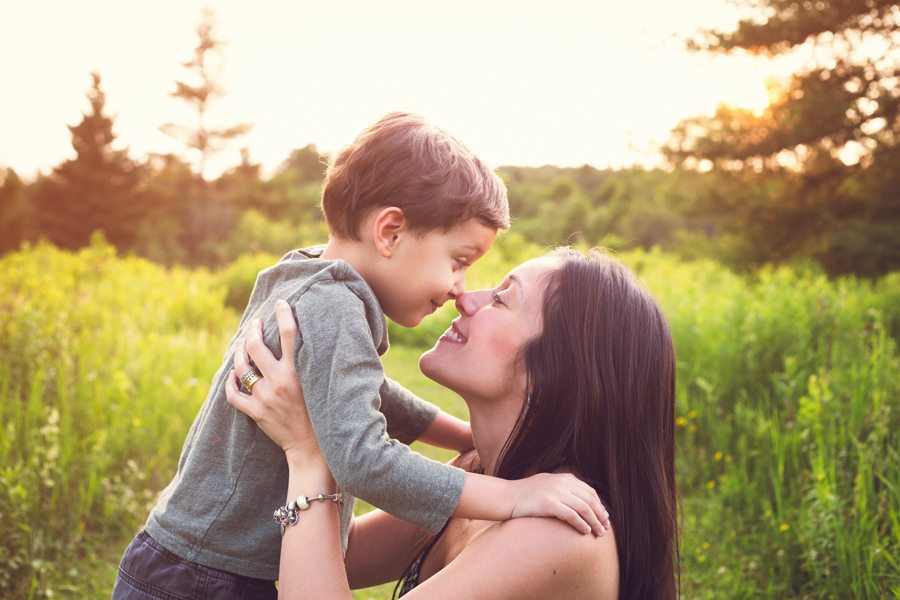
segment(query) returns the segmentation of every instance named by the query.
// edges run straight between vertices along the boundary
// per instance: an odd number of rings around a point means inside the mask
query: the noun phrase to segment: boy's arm
[[[441,528],[456,506],[462,491],[465,476],[462,470],[426,458],[387,436],[385,416],[379,411],[379,392],[384,380],[384,374],[368,322],[363,302],[342,283],[324,281],[315,284],[294,302],[302,342],[296,350],[296,367],[302,385],[311,422],[323,454],[336,481],[342,489],[429,531],[435,532]]]
[[[379,391],[381,402],[380,410],[386,418],[388,435],[406,444],[410,444],[419,439],[431,426],[440,412],[436,406],[422,399],[392,379],[385,377]]]
[[[375,348],[362,301],[339,282],[319,282],[298,298],[293,305],[302,341],[296,350],[295,361],[312,427],[327,464],[341,489],[435,534],[452,515],[483,519],[500,520],[524,516],[552,516],[568,522],[578,530],[600,533],[605,512],[594,490],[569,474],[538,474],[522,480],[509,481],[472,473],[428,459],[387,436],[385,417],[379,410],[379,390],[384,380],[383,369]]]
[[[417,396],[392,379],[386,377],[380,391],[381,399],[381,411],[386,417],[388,434],[404,443],[409,444],[417,440],[430,445],[453,450],[462,453],[474,447],[470,427],[468,423],[449,414]]]

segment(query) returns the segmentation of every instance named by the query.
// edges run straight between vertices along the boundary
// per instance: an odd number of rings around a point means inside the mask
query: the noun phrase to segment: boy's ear
[[[408,230],[408,223],[403,210],[397,207],[386,207],[378,212],[375,217],[373,223],[373,241],[378,252],[384,257],[390,257],[399,242],[401,235]]]

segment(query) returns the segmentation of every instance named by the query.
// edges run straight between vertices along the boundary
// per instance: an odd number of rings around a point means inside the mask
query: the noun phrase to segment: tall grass
[[[685,598],[861,598],[900,597],[900,459],[898,445],[900,369],[896,343],[900,332],[900,273],[872,282],[847,278],[831,282],[813,267],[765,269],[749,277],[739,277],[710,262],[684,263],[659,253],[635,252],[620,257],[638,272],[670,318],[678,359],[678,479],[683,508],[682,561]],[[110,248],[100,244],[75,254],[40,245],[0,260],[0,597],[108,597],[118,556],[173,471],[182,442],[236,322],[256,271],[276,258],[265,255],[246,258],[220,273],[166,269],[138,259],[116,257]],[[385,359],[388,371],[424,396],[464,417],[466,412],[458,397],[421,377],[414,364],[417,354],[432,344],[454,314],[448,306],[416,330],[392,330],[394,346]],[[470,288],[495,284],[511,266],[542,251],[509,235],[472,271]],[[386,598],[385,587],[356,593],[358,598]],[[92,578],[89,564],[110,563]],[[447,455],[420,447],[441,460]]]
[[[678,474],[684,506],[684,574],[691,597],[879,598],[900,593],[900,526],[900,461],[897,454],[900,419],[900,365],[896,345],[900,307],[900,278],[896,273],[874,283],[847,278],[832,282],[813,269],[765,269],[748,279],[739,278],[710,263],[681,264],[658,254],[637,254],[628,257],[664,307],[672,325],[679,365]]]
[[[142,260],[117,258],[111,248],[99,244],[74,255],[43,245],[0,259],[0,498],[0,598],[43,597],[69,590],[73,598],[82,596],[75,582],[84,578],[82,566],[111,542],[118,543],[139,525],[155,495],[170,477],[188,426],[204,397],[209,376],[217,368],[236,317],[223,306],[224,291],[209,274],[178,269],[166,270]]]

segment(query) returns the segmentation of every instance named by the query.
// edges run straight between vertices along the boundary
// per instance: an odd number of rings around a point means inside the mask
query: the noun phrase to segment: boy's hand
[[[510,518],[525,517],[555,517],[569,524],[581,533],[592,533],[602,537],[610,526],[609,516],[594,489],[573,475],[566,473],[553,474],[547,473],[540,473],[524,479],[507,482],[513,491]]]
[[[500,521],[520,517],[552,517],[564,521],[581,533],[592,533],[602,537],[610,526],[609,516],[594,489],[573,475],[566,473],[555,474],[541,473],[521,480],[508,480],[470,472],[465,474],[465,484],[452,516],[473,519]]]

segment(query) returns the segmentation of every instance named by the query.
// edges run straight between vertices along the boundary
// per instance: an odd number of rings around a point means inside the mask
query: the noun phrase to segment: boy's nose
[[[455,279],[449,293],[451,298],[455,299],[459,297],[464,294],[465,290],[466,280],[466,274],[465,269],[461,269],[459,273]]]
[[[491,299],[491,290],[477,290],[462,293],[456,299],[455,306],[459,313],[464,316],[472,316],[484,306],[490,303]]]

